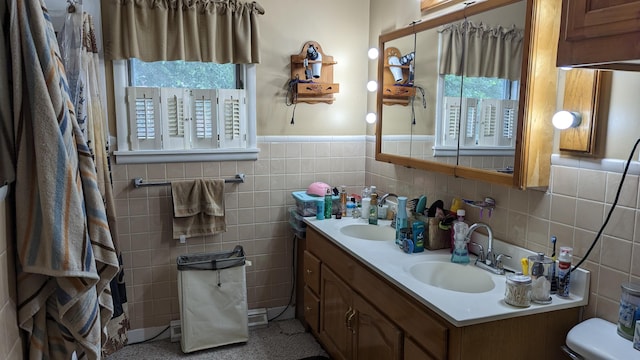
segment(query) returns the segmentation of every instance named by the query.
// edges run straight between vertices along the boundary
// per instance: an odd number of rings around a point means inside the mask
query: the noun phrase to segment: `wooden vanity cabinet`
[[[319,297],[321,286],[320,272],[321,270],[321,264],[320,260],[308,251],[304,250],[303,253],[303,264],[302,262],[304,283],[303,282],[304,290],[304,317],[312,332],[316,333],[319,331],[320,307],[320,301]]]
[[[562,0],[562,20],[558,49],[557,66],[584,66],[624,70],[640,70],[640,66],[637,61],[633,64],[624,61],[636,60],[640,59],[640,0]]]
[[[402,334],[400,330],[374,307],[356,293],[327,267],[323,265],[321,275],[321,322],[319,335],[329,352],[337,359],[358,359],[362,360],[375,359],[384,359],[401,360]]]
[[[498,320],[460,327],[455,326],[397,286],[364,264],[311,227],[307,227],[305,250],[299,252],[304,262],[309,261],[312,265],[302,264],[303,269],[314,268],[319,264],[319,292],[311,291],[316,278],[304,276],[300,279],[311,283],[297,285],[304,287],[304,299],[298,298],[298,304],[304,301],[305,310],[309,302],[316,304],[319,312],[305,311],[301,317],[333,359],[470,359],[515,358],[521,359],[564,358],[560,348],[568,332],[579,320],[579,307],[538,314]]]

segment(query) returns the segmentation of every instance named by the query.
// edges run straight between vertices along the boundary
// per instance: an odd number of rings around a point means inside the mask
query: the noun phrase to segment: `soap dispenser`
[[[451,262],[458,263],[469,263],[470,261],[467,246],[466,236],[468,232],[469,227],[467,223],[463,221],[458,221],[454,223],[454,246],[451,257]]]

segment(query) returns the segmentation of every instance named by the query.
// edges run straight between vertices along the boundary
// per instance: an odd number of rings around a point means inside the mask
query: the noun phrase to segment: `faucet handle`
[[[509,259],[511,259],[511,256],[504,254],[500,253],[502,254],[498,254],[495,259],[495,264],[496,268],[501,269],[503,269],[503,265],[502,260],[503,257]]]
[[[468,245],[469,246],[474,246],[478,247],[479,251],[477,255],[478,257],[477,261],[485,262],[485,257],[484,250],[483,246],[477,243],[473,242],[469,242]]]

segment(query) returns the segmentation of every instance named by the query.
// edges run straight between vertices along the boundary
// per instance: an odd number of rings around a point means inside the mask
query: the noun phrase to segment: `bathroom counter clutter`
[[[507,304],[504,300],[506,283],[506,275],[497,275],[475,267],[473,255],[470,264],[455,264],[450,262],[451,255],[448,249],[409,254],[404,252],[397,246],[392,238],[383,241],[369,240],[344,234],[340,229],[346,226],[357,224],[369,226],[364,219],[342,218],[344,219],[318,220],[311,218],[305,218],[305,222],[350,255],[359,260],[366,266],[457,327],[461,327],[475,324],[578,307],[587,305],[589,290],[589,272],[579,269],[573,272],[571,279],[570,296],[566,298],[552,295],[552,301],[548,304],[531,303],[529,307],[518,307]],[[494,239],[494,250],[512,257],[505,261],[505,268],[509,270],[518,269],[519,260],[523,257],[536,254],[528,250]],[[456,279],[469,276],[468,281],[461,281],[461,289],[442,282],[448,279]],[[485,246],[487,237],[475,232],[471,240]],[[481,275],[483,279],[490,279],[488,286],[481,288],[480,281],[475,279],[475,275]],[[433,277],[428,271],[438,272],[438,277],[445,277],[440,282],[424,279]],[[378,227],[390,227],[390,221],[380,221]],[[478,271],[487,275],[476,274]],[[468,285],[469,289],[463,288]]]

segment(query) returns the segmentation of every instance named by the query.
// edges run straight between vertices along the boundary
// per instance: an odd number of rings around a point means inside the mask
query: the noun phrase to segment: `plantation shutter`
[[[129,129],[130,127],[129,139],[130,145],[132,150],[157,150],[161,149],[161,128],[160,119],[161,115],[160,104],[160,94],[159,89],[155,88],[135,87],[127,87],[126,92],[126,96],[128,107]]]
[[[443,146],[458,146],[458,141],[460,117],[461,102],[459,97],[444,97],[443,127]]]
[[[516,121],[518,113],[518,102],[515,100],[502,100],[501,104],[502,108],[500,121],[499,138],[498,145],[503,146],[515,147],[515,134],[517,125]]]
[[[462,145],[472,146],[477,144],[478,123],[479,107],[478,108],[479,103],[478,99],[470,98],[464,98],[462,106],[464,117],[463,116],[464,123],[461,125],[464,130],[462,142]]]
[[[218,89],[217,110],[218,124],[220,136],[220,147],[225,148],[246,148],[247,139],[246,128],[246,99],[244,90],[226,89]]]
[[[163,149],[185,149],[189,147],[188,119],[190,112],[187,106],[189,99],[189,90],[180,88],[161,88],[161,107],[163,116],[163,128],[162,137]]]
[[[492,146],[497,145],[497,135],[498,121],[501,104],[500,106],[501,100],[493,99],[483,99],[481,106],[481,115],[478,141],[478,145],[485,146]]]
[[[213,149],[219,147],[217,122],[216,117],[216,90],[210,89],[205,90],[195,89],[191,91],[191,127],[190,131],[191,135],[191,144],[192,148],[201,149]]]

